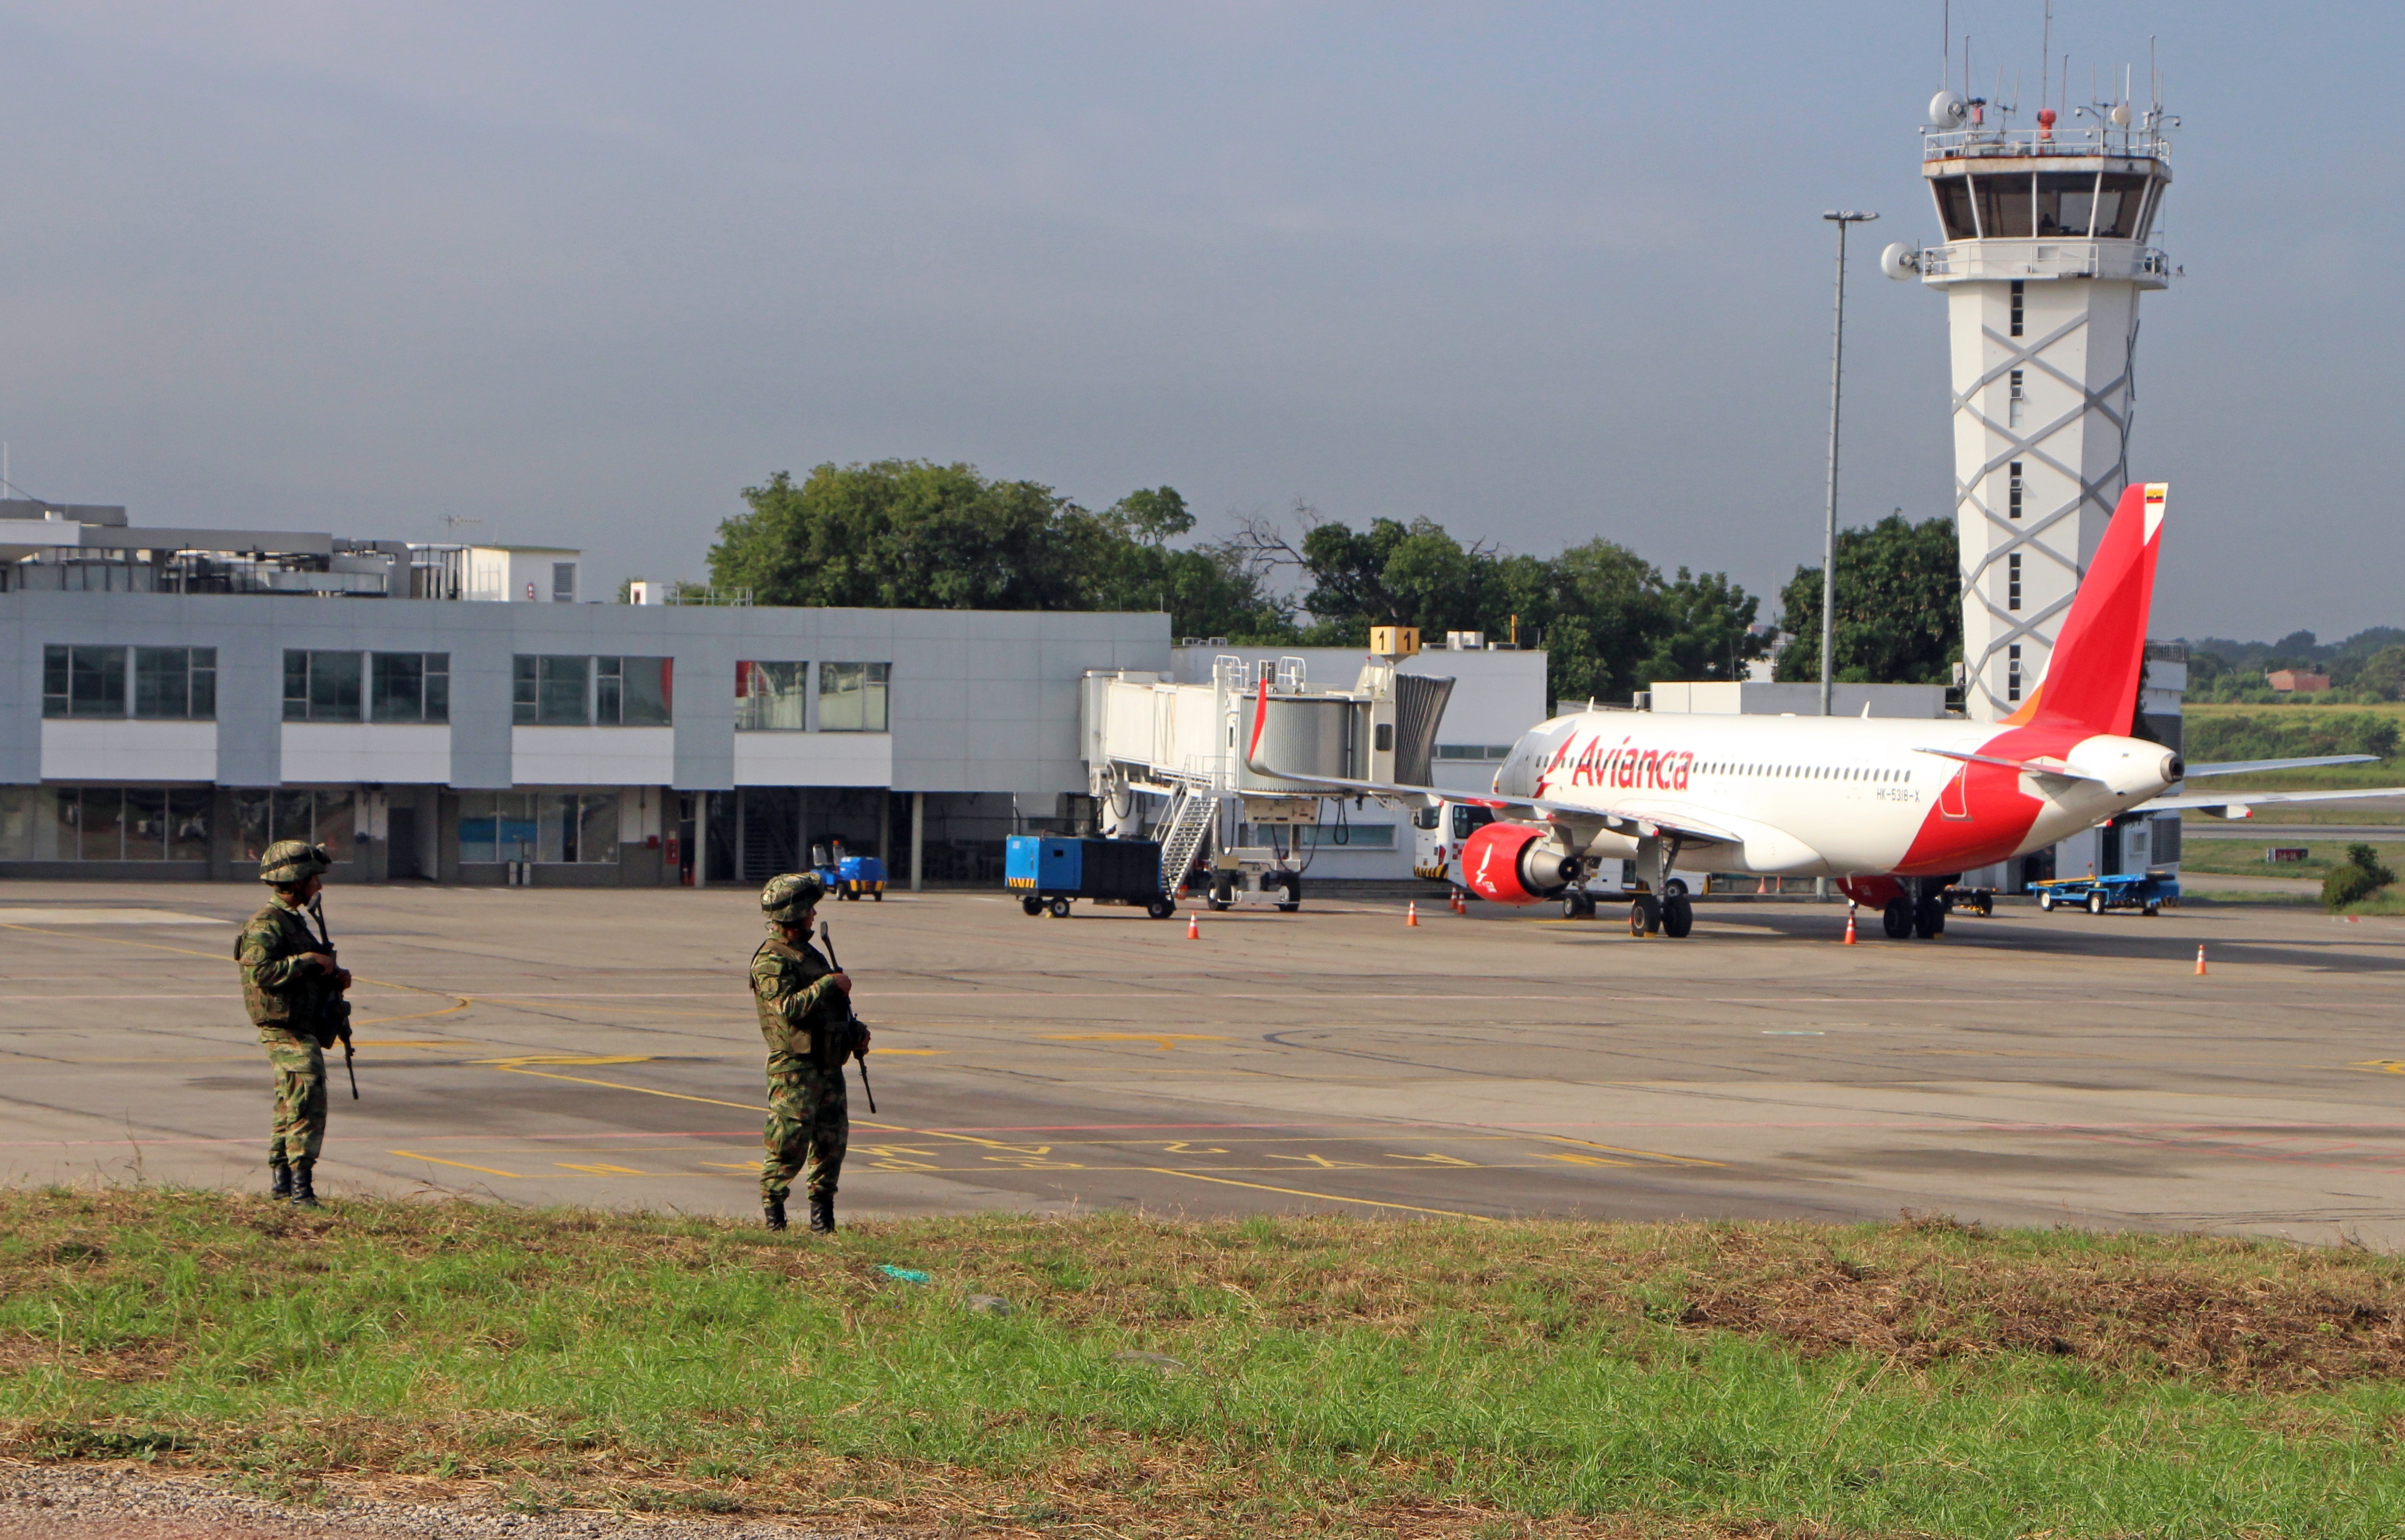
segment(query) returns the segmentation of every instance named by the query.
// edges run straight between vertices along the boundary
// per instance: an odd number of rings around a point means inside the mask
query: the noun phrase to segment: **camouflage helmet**
[[[259,875],[260,882],[277,886],[298,886],[313,875],[320,875],[331,870],[331,859],[326,847],[297,840],[284,840],[271,845],[260,857]]]
[[[819,903],[824,892],[824,885],[814,873],[783,874],[770,879],[762,891],[760,902],[764,918],[771,923],[790,923],[797,920]]]

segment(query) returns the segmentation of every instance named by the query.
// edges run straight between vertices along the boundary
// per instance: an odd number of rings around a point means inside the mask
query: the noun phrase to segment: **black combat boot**
[[[290,1168],[288,1164],[278,1162],[271,1164],[272,1181],[272,1199],[281,1201],[289,1199],[293,1194],[293,1179]]]
[[[314,1191],[312,1176],[315,1159],[304,1158],[293,1163],[290,1168],[292,1182],[290,1201],[295,1208],[317,1209],[321,1207]]]
[[[832,1194],[812,1194],[809,1198],[809,1229],[814,1233],[832,1233],[837,1229]]]
[[[764,1199],[764,1216],[767,1228],[773,1232],[781,1232],[789,1228],[784,1202],[781,1198]]]

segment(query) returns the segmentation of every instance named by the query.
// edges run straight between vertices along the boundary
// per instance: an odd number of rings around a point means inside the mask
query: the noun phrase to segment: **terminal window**
[[[2022,650],[2020,644],[2009,644],[2007,662],[2007,701],[2018,702],[2022,695]]]
[[[1498,762],[1509,758],[1511,745],[1443,745],[1436,746],[1435,756],[1439,761],[1462,761]]]
[[[596,659],[595,720],[601,726],[670,726],[673,659],[661,657],[603,656]]]
[[[127,711],[126,648],[120,647],[70,646],[46,646],[43,713],[45,717],[124,717]]]
[[[513,659],[513,721],[520,725],[590,725],[591,713],[588,700],[591,659],[583,656],[517,655]]]
[[[441,723],[448,721],[448,653],[378,652],[371,654],[371,719],[378,723]]]
[[[2014,461],[2009,463],[2007,488],[2008,517],[2018,521],[2022,518],[2025,485],[2022,471],[2022,462]]]
[[[213,721],[215,715],[216,653],[215,648],[137,648],[133,649],[134,682],[133,716],[144,720]]]
[[[741,661],[737,664],[737,707],[736,727],[738,731],[804,731],[807,726],[807,696],[809,665],[806,662]]]
[[[2007,427],[2018,427],[2023,426],[2025,412],[2024,371],[2017,369],[2009,371],[2007,410]]]
[[[210,791],[208,788],[39,786],[0,788],[0,860],[77,861],[205,861],[209,855]]]
[[[350,789],[304,789],[240,790],[233,792],[233,854],[236,861],[256,861],[270,845],[288,839],[324,845],[337,862],[351,861],[356,821],[356,796]]]
[[[615,792],[510,791],[461,793],[459,806],[458,860],[463,863],[525,861],[541,863],[608,863],[619,860],[619,794]]]
[[[827,663],[820,665],[819,730],[828,732],[889,732],[888,696],[891,665],[886,663]]]
[[[2021,609],[2022,592],[2022,556],[2018,553],[2007,555],[2007,609],[2011,611],[2018,611]]]
[[[288,650],[285,652],[284,719],[288,721],[357,722],[363,721],[365,654],[355,651],[327,651]]]

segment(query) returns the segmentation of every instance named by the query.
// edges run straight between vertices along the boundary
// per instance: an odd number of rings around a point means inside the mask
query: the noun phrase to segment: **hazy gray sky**
[[[1939,74],[1940,0],[1847,5],[0,5],[0,429],[17,483],[40,497],[131,504],[138,522],[310,527],[427,540],[461,514],[477,539],[583,545],[595,579],[691,576],[742,485],[828,459],[959,458],[1104,506],[1139,483],[1179,486],[1211,528],[1306,499],[1335,518],[1433,516],[1459,534],[1542,553],[1598,535],[1768,591],[1819,550],[1832,245],[1821,210],[1842,203],[1884,213],[1858,244],[1849,311],[1846,519],[1950,510],[1943,299],[1876,273],[1886,240],[1934,238],[1914,131]],[[2171,106],[2185,118],[2162,237],[2187,276],[2145,301],[2133,472],[2175,483],[2157,633],[2265,635],[2405,622],[2391,422],[2400,392],[2399,148],[2383,129],[2405,29],[2398,7],[2059,0],[2054,51],[2073,54],[2074,98],[2160,36]],[[1954,0],[1985,91],[2001,63],[2035,102],[2041,0]]]

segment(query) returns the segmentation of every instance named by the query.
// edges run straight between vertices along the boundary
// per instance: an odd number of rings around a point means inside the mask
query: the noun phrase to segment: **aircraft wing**
[[[2185,766],[2185,778],[2206,777],[2244,773],[2265,772],[2375,762],[2378,757],[2370,754],[2343,755],[2238,762],[2189,763]]]
[[[2217,810],[2217,816],[2232,819],[2251,818],[2251,808],[2257,805],[2370,798],[2405,798],[2405,787],[2300,791],[2194,793],[2159,797],[2128,810],[2132,813],[2183,810]]]
[[[1977,763],[2009,768],[2028,774],[2074,781],[2083,780],[2094,782],[2099,778],[2072,770],[2062,763],[2038,760],[2021,760],[1966,751],[1923,747],[1915,751],[1971,763]]]
[[[1585,839],[1578,842],[1581,849],[1594,837],[1594,829],[1607,828],[1618,833],[1662,833],[1677,836],[1682,844],[1744,844],[1744,836],[1695,819],[1682,812],[1664,814],[1636,806],[1621,809],[1488,791],[1470,793],[1426,785],[1383,782],[1291,773],[1263,763],[1258,756],[1266,710],[1257,707],[1255,728],[1244,760],[1246,767],[1257,774],[1297,784],[1329,788],[1330,795],[1378,796],[1430,806],[1442,800],[1486,807],[1525,809],[1552,821],[1592,826]],[[1265,706],[1269,684],[1262,682],[1260,698]]]

